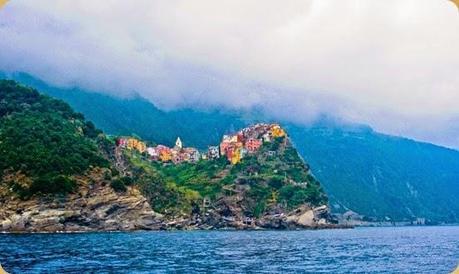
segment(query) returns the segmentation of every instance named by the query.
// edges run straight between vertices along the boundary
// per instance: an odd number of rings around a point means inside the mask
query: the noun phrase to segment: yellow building
[[[138,140],[133,138],[129,138],[127,141],[127,146],[125,146],[129,149],[135,149],[135,148],[137,144]]]
[[[145,152],[147,148],[145,143],[134,138],[129,138],[127,142],[127,146],[125,146],[129,149],[134,149],[140,152],[141,153]]]
[[[136,146],[136,148],[140,153],[144,153],[146,151],[147,147],[145,143],[140,141],[139,141]]]
[[[278,125],[276,124],[274,125],[272,125],[271,128],[272,137],[276,138],[285,137],[286,135],[285,131]]]
[[[241,147],[235,147],[234,150],[231,155],[231,159],[230,160],[232,165],[236,165],[237,164],[241,161],[242,157],[241,156]]]

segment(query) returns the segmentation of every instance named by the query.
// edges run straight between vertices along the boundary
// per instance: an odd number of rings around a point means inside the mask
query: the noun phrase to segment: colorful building
[[[249,153],[253,153],[259,150],[262,144],[262,141],[259,139],[251,138],[247,140],[245,144],[245,147]]]
[[[238,142],[238,136],[237,134],[235,135],[224,135],[222,141],[223,142],[233,143]]]
[[[127,146],[128,142],[126,138],[118,138],[116,141],[116,146],[124,148],[128,147]]]
[[[285,131],[277,124],[273,124],[270,129],[272,137],[274,138],[278,138],[285,137],[286,135]]]
[[[231,142],[230,142],[227,140],[223,140],[220,145],[220,155],[222,156],[226,155],[226,152],[229,146],[231,146]]]
[[[159,158],[162,162],[168,162],[172,160],[172,151],[171,149],[167,147],[162,145],[158,145],[156,149],[158,150]]]
[[[189,161],[193,163],[198,162],[200,160],[201,156],[198,150],[194,148],[186,148],[185,150],[189,156]]]
[[[235,135],[224,135],[221,143],[220,144],[220,155],[224,156],[225,154],[226,156],[226,152],[230,146],[234,146],[232,145],[238,143],[243,143],[239,141],[240,138],[244,138],[242,134],[237,134]]]
[[[235,134],[228,135],[224,135],[219,146],[210,146],[207,152],[201,155],[197,149],[189,147],[183,147],[183,143],[179,136],[176,140],[174,148],[170,148],[166,146],[160,145],[156,147],[146,147],[145,143],[135,138],[120,138],[116,140],[116,146],[136,150],[142,153],[146,151],[152,160],[167,162],[171,161],[177,164],[184,162],[198,162],[201,158],[210,160],[217,159],[221,156],[225,156],[228,161],[234,165],[238,163],[248,154],[255,153],[260,149],[264,142],[270,142],[276,138],[285,137],[286,133],[279,124],[268,124],[260,123],[241,130]]]
[[[238,163],[241,161],[242,157],[241,152],[243,147],[243,143],[239,142],[234,142],[236,143],[231,143],[230,145],[226,147],[225,153],[227,160],[233,164],[233,165]]]
[[[180,153],[175,150],[172,150],[172,159],[171,159],[174,164],[179,164],[185,161],[184,157],[184,153]]]
[[[127,141],[127,148],[132,150],[133,148],[141,153],[145,152],[147,147],[146,148],[146,144],[143,142],[134,138],[128,138]]]
[[[246,139],[242,131],[241,131],[239,132],[238,132],[236,136],[237,138],[237,142],[239,142],[244,143]]]
[[[220,153],[219,148],[218,146],[210,146],[208,149],[207,155],[208,159],[212,160],[214,159],[218,159],[220,157]]]
[[[242,157],[241,152],[242,148],[240,147],[234,147],[233,151],[232,151],[230,159],[229,159],[232,165],[236,165],[237,164],[241,161]]]
[[[140,141],[137,143],[136,150],[137,150],[141,153],[144,153],[146,151],[147,147],[145,143]]]
[[[273,138],[272,139],[272,135],[271,132],[268,132],[262,135],[263,142],[271,142]]]
[[[159,153],[157,149],[157,148],[152,147],[148,147],[147,149],[147,153],[151,158],[153,160],[158,160],[159,158]]]

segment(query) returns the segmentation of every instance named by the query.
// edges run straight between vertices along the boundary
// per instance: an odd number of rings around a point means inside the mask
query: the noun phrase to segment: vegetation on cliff
[[[101,132],[95,128],[91,122],[85,121],[83,115],[74,112],[66,103],[40,94],[35,90],[23,87],[12,81],[0,81],[0,160],[1,184],[5,184],[22,197],[27,197],[37,193],[69,193],[77,186],[71,176],[85,172],[90,166],[108,166],[108,162],[102,156],[96,144],[96,138]]]
[[[459,205],[456,201],[459,194],[459,151],[398,137],[380,134],[365,126],[345,125],[328,121],[324,119],[310,126],[301,126],[283,123],[300,154],[310,165],[316,178],[321,182],[329,197],[332,210],[336,212],[351,210],[378,220],[412,220],[420,217],[441,222],[459,222]],[[22,82],[41,88],[43,92],[64,100],[91,119],[95,124],[109,134],[128,135],[135,133],[145,140],[172,145],[178,135],[187,140],[188,145],[204,149],[210,144],[218,142],[222,135],[256,121],[268,121],[252,113],[234,113],[200,111],[187,109],[167,112],[161,110],[151,103],[141,98],[126,100],[79,90],[67,90],[51,87],[42,82],[23,74],[19,74],[14,77]],[[118,119],[111,119],[114,115]]]
[[[75,112],[65,103],[40,94],[35,90],[23,87],[12,81],[0,81],[0,152],[2,156],[0,161],[1,185],[24,199],[37,195],[50,194],[64,194],[76,191],[84,180],[84,187],[90,187],[91,182],[86,175],[98,169],[98,182],[109,186],[117,192],[126,192],[131,187],[138,188],[149,201],[154,211],[173,217],[182,216],[202,215],[211,210],[217,210],[220,216],[258,217],[268,213],[286,212],[304,205],[314,207],[327,204],[327,198],[317,180],[310,174],[309,167],[305,164],[291,144],[288,137],[278,138],[271,142],[264,143],[256,153],[250,154],[237,164],[231,165],[225,157],[213,160],[201,160],[196,163],[173,164],[150,161],[148,155],[134,150],[120,150],[112,139],[105,136],[80,114]]]
[[[238,164],[232,165],[224,158],[213,160],[202,160],[196,163],[168,164],[148,160],[147,156],[134,151],[125,151],[126,156],[136,171],[133,175],[145,194],[150,200],[155,210],[161,213],[174,213],[189,214],[193,211],[202,212],[206,210],[206,200],[210,207],[223,201],[230,207],[239,207],[243,209],[244,216],[256,217],[275,209],[288,211],[303,205],[308,205],[312,207],[327,204],[328,200],[319,183],[311,174],[309,168],[303,161],[290,143],[288,138],[280,138],[271,143],[265,143],[257,153],[246,157]]]

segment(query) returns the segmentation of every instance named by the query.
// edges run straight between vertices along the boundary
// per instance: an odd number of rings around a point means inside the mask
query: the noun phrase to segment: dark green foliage
[[[112,172],[110,171],[106,172],[104,174],[104,180],[107,180],[108,181],[112,179]]]
[[[296,162],[300,160],[297,150],[291,147],[285,150],[283,156],[283,160],[287,162]]]
[[[39,94],[33,90],[22,87],[11,81],[2,81],[0,87],[2,92],[0,98],[2,115],[0,133],[1,138],[0,149],[4,157],[0,163],[3,172],[22,172],[32,179],[31,185],[13,183],[15,190],[23,197],[28,197],[37,193],[63,194],[75,191],[76,185],[70,176],[84,173],[91,166],[109,167],[108,163],[101,156],[99,150],[109,154],[113,144],[113,140],[103,137],[91,122],[86,122],[81,114],[75,113],[64,103]],[[224,157],[214,161],[200,161],[194,164],[166,165],[146,161],[145,155],[126,151],[126,155],[130,160],[133,177],[120,177],[114,168],[103,174],[105,181],[110,181],[110,185],[116,192],[125,192],[130,185],[137,184],[149,200],[152,206],[156,211],[167,214],[175,214],[190,213],[193,208],[198,208],[205,196],[215,201],[225,195],[224,187],[233,187],[237,184],[245,184],[249,187],[247,191],[247,209],[255,216],[261,215],[269,208],[271,199],[277,191],[294,180],[305,182],[315,187],[305,186],[309,200],[304,199],[305,195],[291,203],[296,205],[300,203],[315,205],[326,202],[325,195],[321,193],[319,184],[309,175],[304,165],[294,149],[286,145],[284,138],[278,138],[274,142],[265,144],[258,154],[246,157],[239,165],[230,166]],[[275,151],[280,157],[268,157],[268,151]],[[287,174],[291,169],[292,175]]]
[[[132,178],[127,176],[121,178],[120,179],[124,185],[129,186],[133,185],[134,182]]]
[[[272,193],[272,189],[267,186],[260,184],[256,180],[252,180],[251,187],[249,191],[248,195],[253,201],[252,214],[256,217],[257,217],[261,216],[264,212],[266,208],[268,199],[271,195]]]
[[[332,207],[335,211],[345,211],[349,209],[381,220],[387,216],[394,220],[408,220],[418,217],[424,217],[431,220],[455,222],[459,221],[459,205],[457,201],[459,196],[459,152],[428,144],[416,142],[411,140],[379,134],[366,128],[351,128],[345,129],[334,127],[316,127],[306,128],[290,127],[289,131],[300,152],[310,164],[315,175],[322,183],[329,194]]]
[[[120,179],[116,179],[112,181],[111,180],[110,186],[117,192],[125,192],[127,189],[125,183]]]
[[[113,168],[111,170],[111,175],[114,176],[118,176],[119,175],[119,171],[117,169]]]
[[[56,100],[40,94],[36,91],[19,85],[12,81],[0,81],[0,176],[19,171],[31,178],[33,182],[29,189],[17,190],[26,196],[38,193],[67,193],[73,191],[76,185],[67,176],[84,173],[90,166],[108,166],[108,162],[100,155],[94,138],[100,134],[93,124],[85,121],[83,116],[72,111],[70,107],[62,101]]]
[[[131,177],[125,176],[124,177],[118,178],[111,181],[110,186],[117,192],[124,192],[127,190],[127,186],[130,186],[134,184],[134,180]]]
[[[202,112],[189,109],[185,109],[176,111],[164,112],[145,99],[137,97],[126,100],[121,100],[110,96],[78,90],[64,90],[52,87],[26,74],[16,74],[14,78],[21,82],[34,87],[47,94],[65,101],[75,109],[84,113],[86,117],[107,133],[115,135],[139,135],[142,139],[169,146],[173,146],[177,136],[185,136],[184,141],[186,146],[193,146],[202,149],[206,149],[208,145],[218,143],[223,133],[230,132],[243,127],[247,123],[233,114],[229,114],[222,111],[214,111]]]
[[[60,175],[56,175],[48,174],[35,179],[30,186],[26,187],[16,183],[14,183],[10,186],[18,195],[21,199],[26,199],[37,193],[42,194],[61,194],[63,195],[74,192],[76,190],[77,186],[76,182],[72,179],[66,176]]]
[[[277,151],[279,149],[280,145],[284,140],[284,137],[280,137],[282,138],[277,138],[273,140],[273,141],[269,143],[265,143],[266,149],[270,151]]]
[[[310,164],[315,175],[321,182],[329,195],[333,211],[344,211],[348,209],[381,219],[388,216],[396,220],[410,219],[414,216],[425,217],[433,220],[455,222],[459,222],[459,204],[457,200],[459,193],[459,152],[427,144],[379,134],[366,127],[349,127],[324,120],[310,127],[290,125],[287,129],[292,140],[302,156]],[[187,145],[205,148],[210,144],[217,144],[223,134],[242,127],[259,119],[260,115],[217,112],[200,112],[188,109],[179,111],[163,112],[150,103],[140,98],[125,100],[78,90],[62,90],[52,87],[23,74],[14,76],[25,83],[38,87],[44,92],[67,101],[76,109],[82,112],[107,132],[113,134],[127,134],[136,133],[144,139],[171,145],[179,134]],[[235,174],[224,178],[222,182],[228,184],[235,179]],[[286,158],[292,160],[298,156],[291,151]],[[271,172],[265,169],[260,172]]]
[[[128,154],[135,165],[142,170],[139,174],[150,173],[155,175],[156,180],[147,179],[142,181],[143,191],[149,196],[156,209],[160,212],[177,210],[179,204],[190,210],[195,205],[199,206],[199,200],[205,197],[214,200],[237,193],[232,190],[237,185],[247,185],[246,199],[244,201],[247,215],[258,216],[264,214],[269,208],[279,202],[285,203],[289,210],[304,204],[315,206],[327,204],[327,198],[321,189],[320,185],[308,171],[301,159],[294,150],[283,139],[277,143],[276,156],[269,156],[265,153],[273,148],[269,143],[263,146],[259,153],[245,157],[238,165],[230,166],[225,158],[214,161],[203,161],[193,164],[185,163],[176,165],[170,164],[163,164],[154,162],[150,164],[137,154]],[[273,200],[278,192],[284,190],[286,186],[292,186],[293,193],[284,193],[279,201]],[[289,163],[282,160],[286,157],[290,159]],[[164,193],[164,195],[154,195],[155,192]],[[291,170],[296,171],[291,175],[287,173]],[[290,154],[284,156],[284,151]],[[184,197],[192,197],[185,200]]]
[[[272,176],[272,177],[268,179],[268,185],[271,187],[275,189],[280,189],[284,184],[284,178],[280,176]]]
[[[30,189],[30,194],[40,193],[45,194],[49,193],[52,194],[65,194],[73,192],[77,188],[76,182],[72,179],[68,177],[61,175],[56,176],[40,177],[34,181]]]

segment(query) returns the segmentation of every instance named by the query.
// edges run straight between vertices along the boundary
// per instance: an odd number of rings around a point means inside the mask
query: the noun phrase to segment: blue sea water
[[[76,234],[0,234],[0,261],[5,269],[11,273],[192,273],[196,272],[215,273],[413,273],[449,273],[459,264],[459,226],[446,226],[444,227],[412,227],[360,228],[349,230],[291,231],[216,231],[170,232],[102,233]]]

